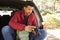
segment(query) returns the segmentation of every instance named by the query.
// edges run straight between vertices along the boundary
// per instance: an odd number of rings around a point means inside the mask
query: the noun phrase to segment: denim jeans
[[[10,26],[6,25],[8,26],[4,26],[2,29],[2,33],[4,40],[14,40],[14,37],[15,33],[14,28],[13,30]],[[44,38],[45,38],[47,34],[45,30],[41,29],[40,31],[41,35],[36,37],[35,36],[35,40],[44,40]]]
[[[47,32],[45,30],[41,29],[40,31],[41,35],[40,36],[36,36],[35,39],[36,40],[44,40],[47,35]]]

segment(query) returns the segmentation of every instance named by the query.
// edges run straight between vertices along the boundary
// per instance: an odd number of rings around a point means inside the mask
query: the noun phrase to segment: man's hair
[[[34,7],[36,5],[31,1],[26,1],[24,5],[24,7],[30,6]]]

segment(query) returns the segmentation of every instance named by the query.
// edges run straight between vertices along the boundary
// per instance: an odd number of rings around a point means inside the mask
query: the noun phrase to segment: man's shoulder
[[[30,14],[33,16],[35,16],[35,13]]]
[[[23,13],[23,10],[18,10],[14,13],[21,14]]]

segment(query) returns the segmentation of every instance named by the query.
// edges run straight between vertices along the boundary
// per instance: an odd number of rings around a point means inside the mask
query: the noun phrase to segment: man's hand
[[[34,26],[25,26],[25,31],[30,32],[32,32],[34,30]]]

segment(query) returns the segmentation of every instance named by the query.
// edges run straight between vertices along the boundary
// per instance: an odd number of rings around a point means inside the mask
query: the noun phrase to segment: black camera
[[[40,36],[41,35],[40,30],[38,27],[35,27],[34,30],[36,33],[36,35]]]
[[[36,37],[41,35],[40,30],[39,28],[35,27],[34,30],[36,32],[36,36],[33,32],[33,31],[28,34],[30,34],[29,37],[30,39],[28,40],[35,40],[35,36]]]

